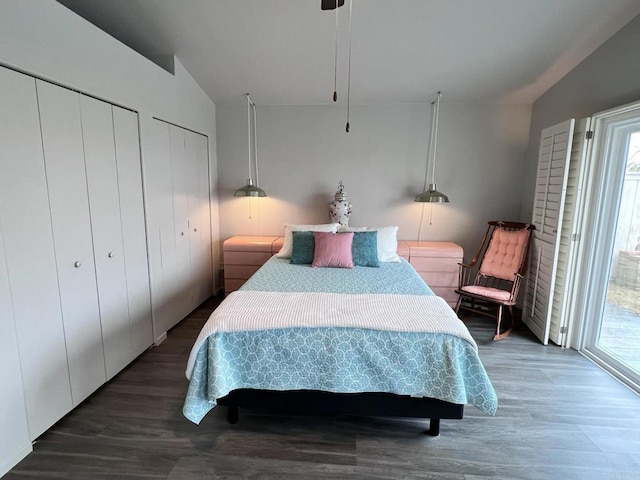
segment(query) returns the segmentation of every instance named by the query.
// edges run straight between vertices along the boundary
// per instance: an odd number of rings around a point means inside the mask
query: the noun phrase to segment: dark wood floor
[[[187,357],[197,333],[216,303],[213,299],[172,330],[164,343],[146,353],[46,433],[35,443],[33,452],[3,478],[8,479],[96,479],[333,478],[391,479],[406,478],[437,479],[572,479],[623,480],[640,479],[640,398],[576,352],[539,344],[522,328],[501,342],[492,343],[493,327],[490,319],[475,319],[467,323],[479,346],[481,357],[497,392],[500,404],[496,417],[489,417],[468,406],[463,420],[442,421],[440,437],[425,436],[426,421],[354,418],[277,417],[242,411],[239,424],[227,425],[224,407],[215,408],[198,427],[182,417],[181,409],[187,385],[184,373]]]

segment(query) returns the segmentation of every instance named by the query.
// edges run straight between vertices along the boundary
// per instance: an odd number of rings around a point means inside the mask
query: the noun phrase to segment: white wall
[[[415,203],[412,199],[424,189],[430,110],[429,103],[364,106],[351,106],[351,133],[345,133],[345,111],[343,106],[260,106],[260,98],[252,98],[257,104],[260,183],[269,196],[262,200],[232,197],[233,191],[243,185],[248,175],[247,119],[243,99],[238,99],[238,108],[222,107],[217,108],[219,189],[221,240],[234,235],[282,235],[284,223],[328,222],[328,204],[333,198],[339,180],[343,180],[353,208],[350,225],[398,225],[400,239],[417,240],[421,213],[425,207],[425,219],[420,236],[422,240],[452,240],[464,246],[466,258],[472,256],[490,219],[517,220],[520,212],[522,172],[529,131],[530,105],[495,105],[446,103],[446,93],[441,104],[436,177],[438,189],[450,195],[451,204],[433,206],[433,223],[429,225],[430,205]]]
[[[541,130],[570,118],[580,119],[611,108],[640,100],[640,62],[638,58],[640,46],[640,16],[638,16],[612,37],[537,100],[533,105],[530,141],[523,177],[527,180],[523,185],[521,218],[527,221],[531,221],[540,136]]]

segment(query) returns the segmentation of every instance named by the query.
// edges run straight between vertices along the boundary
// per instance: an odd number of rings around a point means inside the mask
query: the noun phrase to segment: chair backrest
[[[507,230],[501,227],[495,228],[479,269],[480,275],[490,276],[506,280],[513,280],[515,276],[520,270],[525,260],[524,256],[527,249],[529,237],[529,230],[524,229],[518,230]]]
[[[480,261],[478,275],[513,282],[517,274],[524,275],[527,267],[528,251],[532,230],[536,229],[533,225],[517,222],[491,221],[480,249],[477,256]]]

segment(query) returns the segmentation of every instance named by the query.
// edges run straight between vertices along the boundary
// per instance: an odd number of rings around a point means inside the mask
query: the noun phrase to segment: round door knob
[[[113,252],[109,252],[108,255],[109,258],[113,258],[114,257],[114,253]]]
[[[81,266],[81,262],[80,261],[76,261],[74,264],[75,269],[76,268],[79,268]]]
[[[181,236],[184,236],[184,232],[181,232]]]
[[[194,232],[197,232],[197,228],[194,228]]]

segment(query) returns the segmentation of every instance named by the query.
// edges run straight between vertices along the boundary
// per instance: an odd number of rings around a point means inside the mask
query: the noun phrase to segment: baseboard
[[[159,346],[167,337],[167,332],[163,332],[154,342],[154,346]]]
[[[29,454],[33,451],[33,448],[31,442],[23,446],[10,457],[1,461],[0,466],[0,477],[4,476],[7,473]]]

